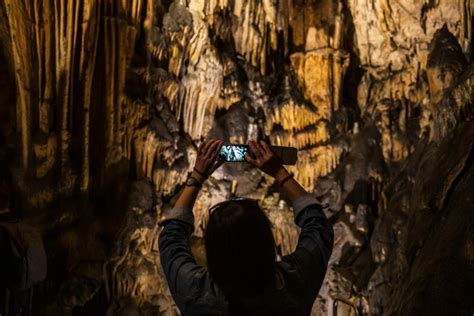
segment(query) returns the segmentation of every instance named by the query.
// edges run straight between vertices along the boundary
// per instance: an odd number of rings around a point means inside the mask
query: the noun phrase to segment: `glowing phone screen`
[[[244,155],[247,153],[248,147],[247,145],[222,145],[218,158],[218,160],[228,162],[241,162],[245,161]]]

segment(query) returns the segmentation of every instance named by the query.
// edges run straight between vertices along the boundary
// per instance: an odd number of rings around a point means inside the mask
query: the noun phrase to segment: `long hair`
[[[260,292],[275,280],[275,243],[271,228],[270,221],[255,201],[247,199],[225,201],[216,205],[210,210],[209,220],[205,234],[205,241],[208,269],[211,277],[223,291],[227,298],[254,294]]]

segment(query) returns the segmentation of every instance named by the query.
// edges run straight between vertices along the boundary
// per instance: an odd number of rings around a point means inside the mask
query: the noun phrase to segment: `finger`
[[[210,141],[207,141],[203,143],[200,148],[200,152],[203,156],[204,155],[206,151],[208,146],[210,145]]]
[[[213,156],[211,157],[215,160],[216,160],[224,143],[223,141],[218,141],[218,143],[215,150]]]
[[[263,148],[265,152],[265,153],[270,154],[272,153],[272,151],[266,142],[265,142],[261,140],[260,143]]]
[[[249,144],[250,148],[251,146],[252,151],[256,157],[258,159],[259,159],[263,158],[264,154],[264,152],[261,147],[258,143],[254,141],[250,141]]]
[[[250,141],[249,144],[250,153],[254,156],[256,160],[261,159],[262,157],[259,152],[257,147],[256,146],[253,141]]]
[[[203,142],[203,144],[202,142],[198,148],[198,152],[197,150],[198,155],[202,153],[203,151],[204,145],[205,147],[206,142]]]
[[[222,147],[222,143],[224,142],[218,142],[218,143],[215,149],[207,158],[212,161],[217,161],[220,153],[220,148]]]
[[[215,141],[216,140],[211,140],[207,142],[206,145],[203,150],[202,154],[205,156],[207,156],[209,153],[210,148],[211,148]]]
[[[205,155],[209,157],[209,158],[213,157],[218,151],[217,151],[220,145],[220,142],[216,140],[215,140],[208,150],[207,155]]]
[[[261,156],[264,157],[266,153],[263,147],[260,143],[256,142],[255,143],[257,148]]]
[[[244,157],[246,161],[254,165],[257,165],[257,160],[252,158],[248,152]]]

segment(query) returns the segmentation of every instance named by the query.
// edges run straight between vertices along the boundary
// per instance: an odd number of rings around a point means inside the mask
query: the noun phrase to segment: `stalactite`
[[[235,23],[235,28],[232,32],[237,52],[246,58],[251,65],[258,68],[261,74],[266,74],[267,52],[271,50],[276,50],[278,45],[278,32],[282,32],[284,43],[281,43],[286,52],[287,47],[289,16],[291,12],[291,1],[284,0],[274,2],[268,1],[256,2],[241,0],[235,2],[231,9],[234,15]]]
[[[39,103],[38,109],[39,113],[38,117],[39,121],[38,124],[40,129],[43,133],[48,134],[50,130],[51,122],[51,107],[52,89],[53,85],[50,81],[52,76],[51,69],[47,63],[51,58],[51,48],[45,43],[51,43],[50,16],[47,15],[42,17],[41,6],[35,1],[34,7],[35,9],[35,20],[44,24],[44,28],[36,27],[35,32],[37,46],[36,53],[38,61],[38,85],[39,89],[38,93]],[[50,1],[42,4],[45,8],[45,12],[50,10]]]
[[[154,169],[152,178],[154,183],[160,191],[164,194],[169,195],[173,193],[176,188],[176,183],[184,183],[187,178],[189,170],[185,169],[186,170],[170,170],[157,168]]]
[[[157,86],[157,90],[161,90],[162,95],[168,100],[169,104],[171,104],[171,108],[173,108],[177,107],[177,103],[179,102],[179,93],[180,87],[178,82],[174,79],[169,79]]]
[[[116,78],[115,74],[117,46],[118,46],[115,42],[115,22],[114,13],[109,11],[108,7],[112,6],[106,2],[104,4],[104,11],[105,15],[104,20],[104,54],[107,61],[105,64],[105,75],[107,79],[105,86],[106,90],[105,94],[106,120],[106,152],[111,154],[114,143],[114,130],[115,126],[114,124],[115,120],[114,118],[118,113],[115,112],[115,97],[114,99],[115,92]],[[124,50],[124,47],[119,48]]]
[[[70,173],[71,127],[71,111],[73,104],[73,88],[75,84],[75,77],[73,64],[74,62],[76,47],[76,38],[77,34],[79,1],[66,1],[62,0],[55,3],[55,7],[54,11],[56,24],[55,29],[56,51],[58,54],[55,65],[56,75],[56,93],[59,106],[59,115],[58,119],[59,131],[59,163],[62,183],[60,191],[67,192],[71,190]]]
[[[288,102],[278,106],[274,108],[272,117],[268,122],[281,125],[285,130],[294,131],[298,131],[303,129],[319,121],[322,117],[315,111],[304,104],[296,104],[291,98]]]
[[[158,167],[159,159],[164,155],[165,151],[170,150],[174,145],[173,139],[166,129],[166,128],[161,120],[155,117],[150,125],[136,131],[133,136],[135,150],[135,154],[137,166],[137,170],[139,174],[151,179],[155,178],[154,171]],[[173,160],[164,165],[168,167],[172,164]],[[160,187],[159,183],[155,184]],[[177,159],[176,155],[173,159]]]
[[[223,84],[222,76],[223,68],[218,60],[215,50],[210,46],[208,30],[202,16],[197,11],[190,11],[185,7],[177,3],[172,5],[169,12],[164,19],[164,36],[169,37],[171,46],[156,48],[160,50],[168,50],[168,53],[158,53],[154,55],[168,56],[168,71],[171,75],[169,80],[164,81],[161,88],[156,88],[162,91],[163,96],[168,99],[177,119],[183,121],[184,129],[192,138],[197,140],[209,130],[209,123],[217,107],[228,107],[229,102],[225,102],[220,96]],[[153,39],[150,39],[150,46],[154,47]],[[185,22],[193,25],[192,30]],[[180,78],[178,85],[175,78]]]
[[[270,137],[272,144],[279,146],[288,146],[295,147],[298,149],[302,149],[308,147],[312,147],[326,142],[331,138],[327,129],[327,123],[323,121],[319,121],[318,123],[308,127],[303,130],[294,133],[284,132],[273,132]]]
[[[180,108],[182,108],[182,119],[184,126],[184,130],[194,139],[198,139],[210,129],[210,120],[217,107],[220,89],[222,82],[222,68],[216,59],[215,54],[212,50],[207,50],[196,66],[196,71],[189,74],[181,81],[182,87],[182,91],[180,95]],[[195,80],[198,78],[202,78],[202,80]]]
[[[90,180],[90,147],[94,146],[89,137],[91,121],[90,117],[94,76],[96,72],[96,52],[111,47],[110,56],[106,56],[106,60],[113,61],[118,73],[115,79],[112,70],[108,70],[108,76],[106,81],[109,85],[105,92],[109,135],[105,139],[109,142],[108,149],[117,154],[113,141],[120,139],[120,134],[123,128],[121,121],[123,87],[125,82],[125,67],[135,47],[129,44],[135,42],[136,30],[140,23],[142,2],[136,1],[122,9],[132,14],[131,26],[123,23],[116,24],[111,16],[104,18],[99,14],[117,14],[117,12],[101,11],[111,7],[104,2],[95,0],[81,1],[23,1],[17,2],[5,1],[12,43],[14,62],[17,69],[18,103],[18,124],[22,142],[22,155],[23,169],[33,175],[40,179],[45,176],[58,164],[60,171],[58,192],[71,195],[76,185],[81,192],[87,192]],[[112,46],[99,43],[99,30],[103,25],[107,31],[103,33]],[[115,49],[114,42],[125,52],[118,55],[118,59],[114,59]],[[75,154],[79,154],[80,170],[75,170],[72,161],[77,159]],[[115,29],[121,25],[124,27],[120,37],[114,38]],[[51,151],[57,149],[58,155]],[[113,154],[114,158],[122,156]]]
[[[82,12],[83,20],[88,22],[82,24],[82,31],[81,46],[83,49],[80,54],[79,71],[79,81],[81,85],[81,91],[78,97],[83,100],[80,104],[82,103],[83,108],[82,139],[83,137],[82,152],[83,150],[82,159],[80,189],[83,192],[87,192],[89,187],[90,177],[90,157],[89,153],[90,143],[90,120],[91,100],[93,77],[95,66],[97,49],[99,40],[100,12],[100,4],[98,1],[91,0],[84,4]]]
[[[220,94],[220,98],[218,104],[218,109],[224,109],[228,110],[232,106],[238,103],[242,100],[242,89],[237,72],[236,66],[230,57],[225,56],[223,62],[223,82]]]
[[[123,128],[122,119],[122,113],[124,100],[123,93],[125,82],[126,67],[133,53],[134,46],[140,25],[141,13],[143,9],[143,2],[139,0],[135,0],[130,2],[124,2],[117,6],[114,2],[107,1],[103,2],[104,17],[103,24],[105,42],[103,46],[104,50],[104,57],[107,62],[105,63],[106,87],[105,93],[106,99],[106,124],[107,128],[106,141],[106,164],[112,164],[122,157],[113,149],[117,147],[117,141],[120,140]]]
[[[331,145],[319,146],[300,152],[296,166],[288,167],[298,180],[306,189],[311,190],[315,187],[317,178],[331,174],[339,164],[343,150],[342,148]]]
[[[310,100],[314,104],[322,118],[330,120],[332,116],[333,108],[337,108],[341,105],[333,105],[334,99],[339,100],[339,97],[334,97],[335,93],[340,94],[341,89],[340,85],[349,61],[347,53],[330,49],[322,49],[320,50],[312,51],[305,54],[301,53],[296,53],[291,56],[292,64],[306,99]],[[335,65],[339,66],[335,69],[340,71],[333,73]],[[320,69],[320,72],[314,72],[313,69]]]
[[[13,61],[15,64],[15,76],[17,95],[17,124],[20,128],[22,148],[21,149],[23,170],[27,171],[30,166],[31,155],[30,151],[31,145],[31,126],[32,128],[31,118],[32,98],[31,93],[34,86],[33,81],[34,74],[31,63],[34,49],[29,41],[30,34],[35,34],[31,27],[33,22],[30,17],[32,12],[31,4],[27,1],[21,1],[17,4],[15,1],[5,0],[6,11],[9,22],[11,38]]]

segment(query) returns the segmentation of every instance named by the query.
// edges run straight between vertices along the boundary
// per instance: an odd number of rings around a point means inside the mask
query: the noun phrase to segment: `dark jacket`
[[[294,202],[295,223],[301,228],[296,249],[292,254],[283,257],[281,261],[277,262],[276,283],[267,289],[252,301],[240,302],[246,315],[310,315],[313,304],[321,286],[326,272],[328,261],[332,251],[333,241],[333,229],[316,200],[307,194]],[[194,228],[194,218],[191,210],[175,208],[162,218],[162,230],[159,239],[161,262],[171,293],[182,315],[230,315],[228,311],[228,300],[211,279],[207,270],[197,264],[191,252],[189,240]]]

